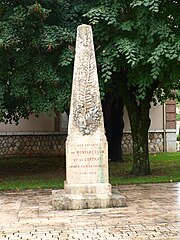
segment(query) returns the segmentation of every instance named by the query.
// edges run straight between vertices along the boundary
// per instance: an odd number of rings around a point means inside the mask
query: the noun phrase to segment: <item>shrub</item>
[[[178,134],[177,137],[177,141],[180,141],[180,134]]]
[[[180,114],[176,114],[176,120],[179,121],[180,119]]]

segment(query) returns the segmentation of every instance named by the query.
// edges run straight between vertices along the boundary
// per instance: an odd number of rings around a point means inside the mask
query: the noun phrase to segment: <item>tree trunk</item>
[[[151,105],[147,102],[144,102],[135,108],[136,112],[131,111],[129,114],[130,121],[131,125],[131,129],[133,141],[133,163],[132,174],[138,176],[142,176],[149,175],[150,173],[149,155],[148,144],[148,132],[150,124],[149,112],[149,108],[148,105]],[[147,104],[146,109],[141,107],[143,106]]]
[[[133,139],[133,163],[132,174],[136,175],[137,176],[142,176],[149,175],[150,173],[149,155],[148,144],[148,132],[150,125],[150,120],[149,115],[150,105],[152,98],[153,93],[153,89],[148,89],[145,98],[142,100],[137,100],[135,93],[133,93],[137,91],[132,87],[128,86],[127,75],[127,70],[123,68],[120,74],[119,87],[120,94],[127,109],[130,121],[132,137]]]
[[[105,126],[106,133],[108,144],[108,149],[109,159],[114,162],[121,162],[123,161],[123,157],[121,143],[122,141],[124,124],[123,119],[123,109],[124,105],[121,98],[118,96],[113,96],[115,95],[111,93],[107,93],[109,94],[106,94],[105,98],[102,102],[103,110],[104,114]]]

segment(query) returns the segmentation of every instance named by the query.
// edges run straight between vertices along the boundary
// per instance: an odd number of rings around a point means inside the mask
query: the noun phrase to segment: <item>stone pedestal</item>
[[[68,135],[66,143],[66,180],[64,186],[64,193],[61,190],[53,191],[53,205],[54,209],[72,209],[95,208],[101,208],[125,206],[125,198],[118,192],[112,194],[111,185],[109,184],[108,163],[108,146],[105,134],[103,116],[101,105],[99,89],[97,72],[92,33],[91,27],[87,25],[80,25],[77,30],[76,51],[74,67],[73,81],[68,129]]]
[[[126,199],[123,195],[122,196],[118,190],[113,189],[111,194],[110,195],[104,194],[91,194],[77,195],[67,194],[62,190],[54,190],[53,193],[53,206],[54,210],[76,210],[85,209],[92,208],[90,209],[99,208],[105,208],[118,207],[122,207],[126,206]]]

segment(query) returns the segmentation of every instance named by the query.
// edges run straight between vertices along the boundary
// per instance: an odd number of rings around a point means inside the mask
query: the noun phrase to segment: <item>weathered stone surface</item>
[[[0,138],[1,150],[0,155],[21,155],[25,156],[31,155],[29,156],[38,155],[65,155],[65,144],[66,134],[48,134],[45,136],[39,135],[35,135],[32,139],[32,134],[28,135],[25,135],[21,134],[20,136],[15,134],[11,135],[12,140],[13,138],[13,143],[9,144],[9,134],[7,137],[6,132],[5,135],[1,134]],[[164,149],[164,134],[161,130],[161,132],[158,132],[158,136],[156,140],[152,141],[154,137],[154,133],[152,132],[149,133],[149,151],[152,152],[162,152]],[[124,133],[122,144],[124,154],[128,153],[132,153],[132,137],[130,133]],[[32,150],[33,146],[40,146],[38,147],[37,147],[36,151]],[[129,141],[128,144],[124,144],[126,139],[130,140]],[[45,144],[46,140],[49,143],[46,147]],[[48,147],[49,150],[47,152],[47,147]],[[10,146],[11,148],[12,146],[11,151],[10,150]]]
[[[60,210],[58,209],[65,210],[76,210],[92,208],[105,208],[118,207],[122,207],[126,206],[126,198],[118,191],[112,192],[114,193],[109,195],[105,194],[91,194],[77,195],[67,194],[61,190],[55,190],[57,191],[53,191],[53,206],[55,210]]]
[[[40,135],[37,135],[33,137],[32,135],[18,135],[13,134],[15,135],[11,135],[11,137],[5,135],[1,135],[0,140],[1,146],[1,150],[0,155],[31,155],[29,156],[36,155],[34,156],[41,155],[64,155],[65,153],[65,141],[66,135],[48,134],[44,136]]]
[[[104,128],[102,112],[100,98],[98,80],[97,70],[95,56],[93,41],[91,26],[85,25],[79,26],[77,31],[76,50],[75,62],[74,66],[73,83],[72,89],[71,104],[68,131],[68,135],[72,137],[72,136],[79,137],[83,135],[92,135],[94,132],[99,133],[99,136],[104,134]]]
[[[149,132],[149,137],[148,141],[149,145],[149,151],[153,153],[156,152],[162,152],[164,149],[164,131],[163,133],[161,129],[160,132]],[[122,144],[123,153],[126,154],[132,153],[133,150],[132,147],[133,146],[132,137],[131,133],[124,133],[123,137]]]
[[[116,196],[111,194],[111,185],[109,184],[108,163],[108,147],[105,134],[102,109],[99,90],[97,70],[95,56],[92,33],[92,28],[88,25],[80,25],[77,30],[76,51],[74,69],[72,92],[68,130],[68,134],[66,144],[66,181],[64,187],[65,193],[62,195],[57,192],[53,192],[53,205],[55,209],[71,209],[94,208],[101,208],[119,206],[124,206],[125,202],[125,198],[118,194]]]

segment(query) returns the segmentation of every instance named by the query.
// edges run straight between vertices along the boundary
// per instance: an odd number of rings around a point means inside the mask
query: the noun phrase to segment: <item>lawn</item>
[[[152,174],[145,177],[136,177],[132,176],[129,174],[131,170],[132,166],[132,156],[126,156],[125,158],[125,162],[120,164],[121,163],[110,163],[110,182],[113,184],[130,184],[147,183],[151,183],[172,182],[176,182],[180,181],[180,152],[176,152],[174,153],[168,153],[150,154],[150,159],[151,173]]]
[[[0,190],[20,189],[27,189],[50,188],[55,189],[59,188],[63,188],[63,183],[65,179],[65,161],[64,157],[7,157],[5,158],[0,158]],[[166,182],[176,182],[180,181],[180,152],[175,153],[170,153],[150,154],[151,175],[144,177],[135,177],[130,174],[132,166],[132,156],[128,155],[125,156],[125,161],[122,163],[117,163],[109,162],[109,168],[110,182],[112,185],[123,184],[153,183]]]

